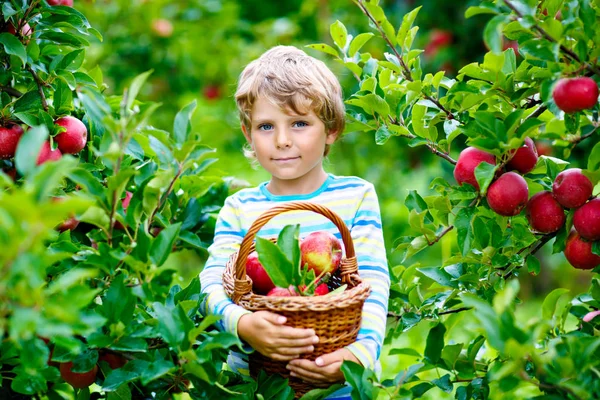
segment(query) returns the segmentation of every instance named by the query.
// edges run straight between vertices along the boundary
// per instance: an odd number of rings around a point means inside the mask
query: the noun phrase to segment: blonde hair
[[[254,103],[260,97],[265,98],[283,109],[288,109],[297,114],[304,115],[312,110],[324,124],[327,132],[336,132],[339,136],[343,131],[345,124],[345,108],[343,100],[341,85],[331,70],[321,61],[292,46],[276,46],[264,53],[257,59],[248,64],[240,75],[235,96],[241,123],[249,133],[251,126],[251,114]],[[255,159],[254,152],[248,148],[244,148],[244,154],[251,160]],[[328,154],[330,145],[326,145],[324,155]]]

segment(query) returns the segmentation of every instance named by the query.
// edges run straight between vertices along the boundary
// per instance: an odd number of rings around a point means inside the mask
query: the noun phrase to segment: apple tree
[[[159,105],[136,99],[151,72],[143,73],[131,81],[122,95],[106,95],[102,69],[82,67],[92,36],[101,40],[101,34],[91,26],[85,16],[65,1],[10,1],[2,2],[0,26],[0,250],[0,398],[105,398],[109,399],[170,398],[173,393],[188,392],[193,399],[259,393],[282,384],[265,377],[256,382],[224,371],[222,365],[229,349],[240,344],[237,338],[211,328],[216,317],[204,317],[199,311],[201,299],[197,276],[182,286],[173,257],[183,251],[192,251],[204,256],[213,236],[215,215],[228,193],[231,181],[210,170],[215,151],[202,144],[189,122],[197,103],[191,102],[176,114],[171,131],[155,129],[147,121]]]
[[[355,77],[357,85],[347,100],[350,133],[372,135],[380,146],[399,140],[411,149],[425,148],[439,157],[439,175],[432,180],[427,195],[410,189],[411,182],[400,183],[410,190],[403,204],[409,209],[410,235],[397,238],[394,251],[403,255],[402,265],[394,266],[386,345],[387,356],[407,359],[409,366],[390,378],[379,380],[373,372],[351,364],[343,366],[348,381],[355,389],[353,398],[446,398],[467,399],[512,398],[597,399],[600,393],[600,341],[598,337],[600,298],[600,198],[600,143],[598,132],[599,32],[600,4],[589,0],[559,1],[508,0],[484,1],[467,9],[466,16],[489,15],[482,37],[489,50],[480,62],[465,64],[453,78],[443,72],[423,73],[420,49],[412,47],[418,31],[419,6],[398,21],[389,20],[380,1],[354,0],[355,4],[370,24],[369,32],[352,32],[339,20],[331,25],[332,44],[321,43],[308,46],[331,56]],[[586,293],[573,293],[559,286],[546,295],[536,316],[523,323],[516,317],[522,304],[518,277],[523,274],[538,275],[541,265],[535,254],[545,246],[555,253],[562,253],[574,268],[588,270],[590,285]],[[397,338],[425,325],[427,333],[420,349],[395,347]],[[425,266],[415,259],[442,244],[450,249],[445,257]],[[380,59],[361,49],[375,36],[386,42],[387,51]],[[538,154],[537,141],[551,141],[556,156]],[[507,39],[516,45],[505,46]]]

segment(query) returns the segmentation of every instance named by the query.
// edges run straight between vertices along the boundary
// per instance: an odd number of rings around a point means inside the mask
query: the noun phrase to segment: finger
[[[261,311],[260,313],[264,319],[272,324],[277,325],[283,325],[287,321],[287,317],[272,312],[266,311]]]
[[[294,356],[298,357],[302,354],[306,353],[310,353],[314,350],[314,346],[310,345],[309,346],[301,347],[295,347],[291,346],[287,347],[277,346],[272,348],[273,352],[276,352],[283,355],[290,356]]]
[[[295,369],[290,371],[290,375],[312,383],[328,383],[333,382],[337,379],[334,376],[336,371],[322,370],[317,372],[301,369]]]
[[[346,359],[346,354],[344,349],[340,349],[331,353],[325,354],[315,359],[315,364],[320,367],[324,367],[336,362],[340,362]]]

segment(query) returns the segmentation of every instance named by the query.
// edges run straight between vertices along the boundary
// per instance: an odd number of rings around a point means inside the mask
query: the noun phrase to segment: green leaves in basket
[[[300,227],[297,223],[296,225],[288,225],[283,228],[278,237],[276,244],[269,240],[257,237],[255,245],[259,260],[268,275],[276,286],[286,288],[292,285],[297,286],[301,280],[300,261],[301,259],[299,241],[299,233]]]

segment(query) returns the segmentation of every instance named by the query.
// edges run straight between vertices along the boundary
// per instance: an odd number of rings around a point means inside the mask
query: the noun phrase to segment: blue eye
[[[258,126],[258,129],[261,130],[269,130],[273,128],[274,127],[270,124],[266,123],[267,124],[262,124]]]
[[[309,124],[304,121],[298,121],[294,123],[294,126],[297,127],[302,127],[309,126],[307,125]]]

